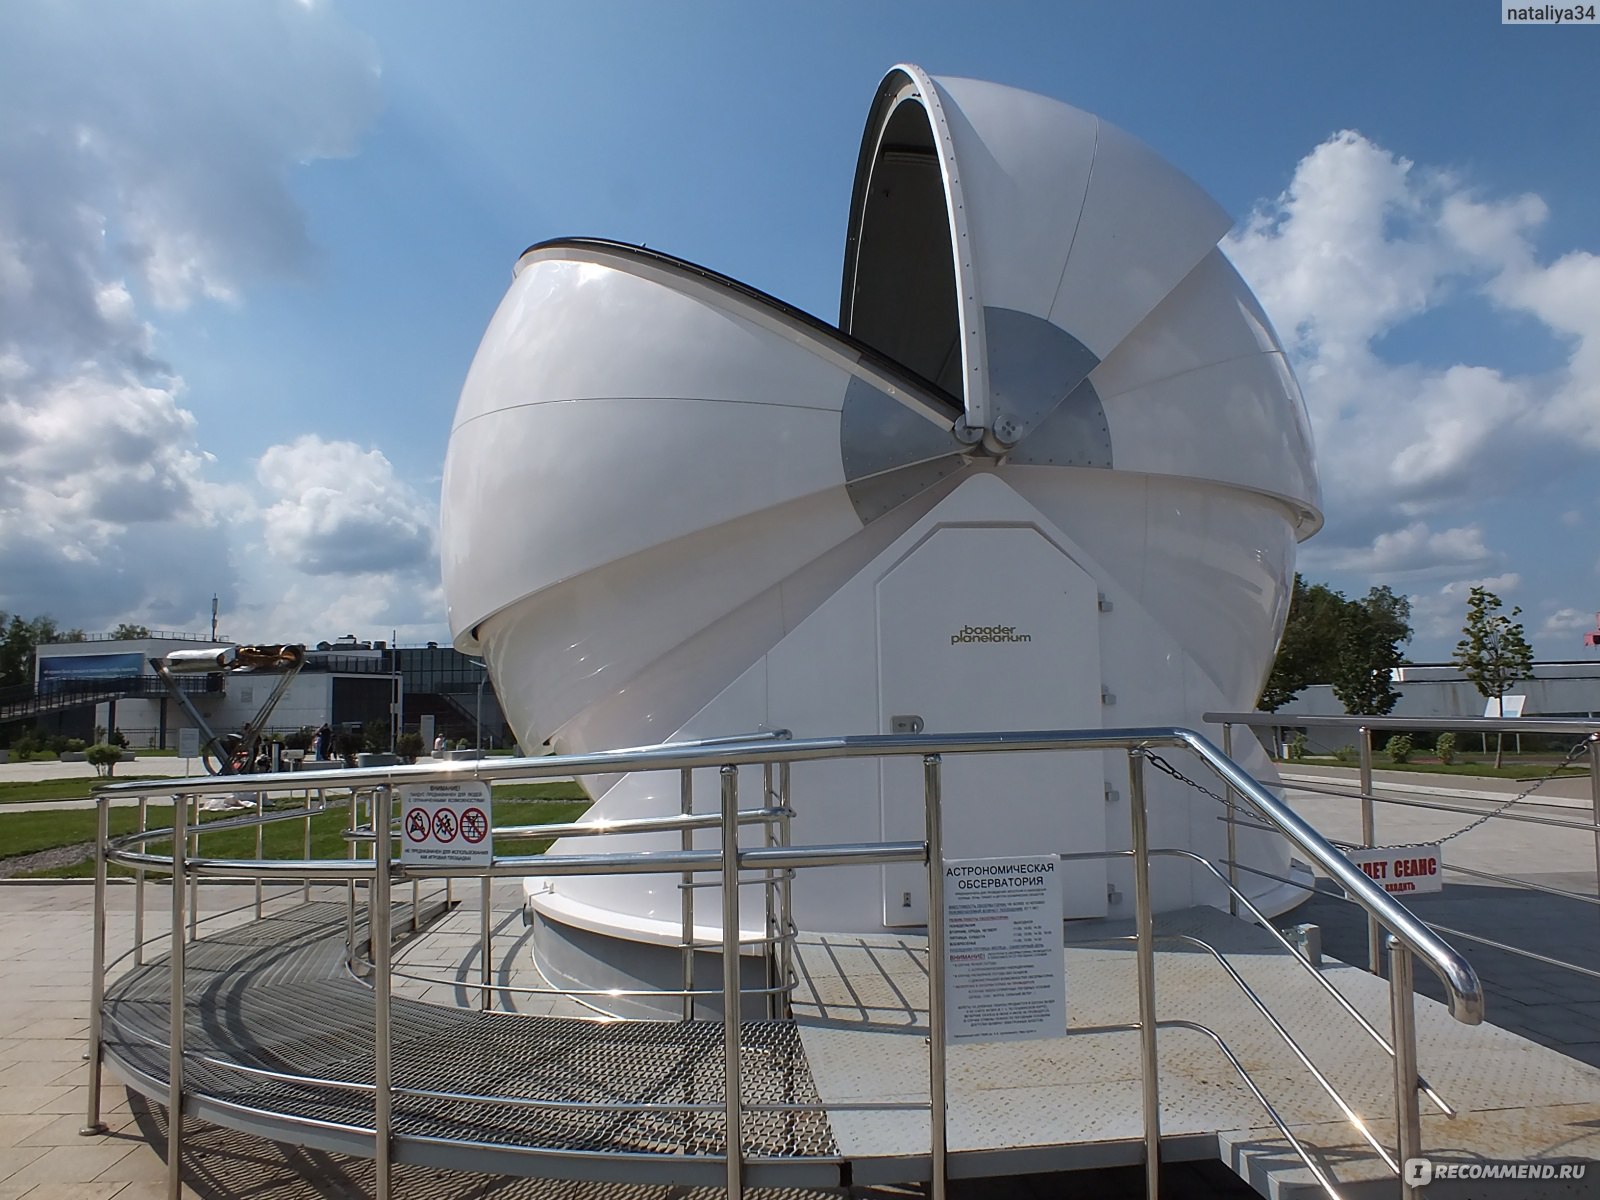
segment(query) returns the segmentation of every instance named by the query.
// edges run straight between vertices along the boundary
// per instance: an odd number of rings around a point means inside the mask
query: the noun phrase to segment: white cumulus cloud
[[[425,568],[433,562],[436,518],[430,505],[395,474],[392,464],[378,449],[364,449],[348,441],[325,441],[317,435],[303,435],[291,443],[270,447],[258,461],[257,478],[273,497],[263,515],[266,546],[279,561],[307,575],[354,575]]]
[[[309,160],[351,152],[377,107],[376,58],[370,43],[324,10],[266,0],[211,5],[179,0],[63,1],[0,6],[0,301],[0,604],[0,609],[56,615],[64,624],[103,628],[123,618],[195,628],[214,588],[228,597],[236,582],[231,560],[253,510],[238,489],[224,483],[186,398],[179,365],[162,361],[159,322],[165,312],[201,303],[240,303],[253,281],[304,272],[315,257],[289,178]]]
[[[1463,605],[1468,578],[1499,580],[1507,590],[1521,582],[1523,546],[1498,546],[1486,531],[1493,513],[1535,487],[1583,488],[1600,442],[1600,257],[1585,251],[1542,256],[1535,240],[1551,215],[1545,199],[1528,193],[1490,196],[1456,172],[1419,165],[1351,130],[1335,134],[1301,160],[1282,194],[1260,205],[1223,244],[1280,329],[1301,380],[1315,431],[1328,524],[1303,557],[1307,568],[1343,571],[1371,582],[1451,578],[1442,591],[1417,594],[1418,630],[1439,632],[1447,609]],[[1425,362],[1405,357],[1405,336],[1411,321],[1468,304],[1505,323],[1506,342],[1532,317],[1552,348],[1552,367],[1532,372],[1496,361],[1496,346],[1466,339]],[[1580,600],[1573,594],[1543,598],[1554,607]]]
[[[1377,535],[1368,546],[1355,548],[1331,547],[1325,550],[1313,544],[1307,552],[1307,562],[1335,569],[1368,573],[1376,577],[1400,579],[1423,574],[1457,573],[1490,564],[1494,557],[1484,542],[1482,530],[1476,526],[1466,526],[1434,531],[1426,522],[1416,521],[1402,528]]]
[[[1597,627],[1597,612],[1593,610],[1581,610],[1570,608],[1562,608],[1548,615],[1543,622],[1539,631],[1542,636],[1563,636],[1594,631]]]

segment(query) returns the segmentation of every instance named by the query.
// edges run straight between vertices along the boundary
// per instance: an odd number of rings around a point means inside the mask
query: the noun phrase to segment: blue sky
[[[213,590],[236,637],[314,641],[344,634],[444,639],[435,529],[439,472],[457,389],[518,252],[533,241],[580,233],[643,243],[714,267],[830,319],[835,316],[849,188],[866,109],[881,75],[897,61],[1035,90],[1098,113],[1148,142],[1209,190],[1240,222],[1225,246],[1260,294],[1294,355],[1317,431],[1329,524],[1301,550],[1304,573],[1354,594],[1381,582],[1414,597],[1417,659],[1447,656],[1475,582],[1516,603],[1542,658],[1578,658],[1600,600],[1600,206],[1600,134],[1593,100],[1600,27],[1502,27],[1498,0],[1406,4],[532,3],[399,5],[378,0],[140,0],[0,3],[0,607],[98,630],[130,618],[161,628],[204,629]]]

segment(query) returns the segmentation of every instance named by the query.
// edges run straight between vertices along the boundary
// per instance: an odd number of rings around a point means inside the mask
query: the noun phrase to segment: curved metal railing
[[[941,765],[944,755],[1053,751],[1124,751],[1128,759],[1132,849],[1135,889],[1137,980],[1148,1195],[1157,1195],[1160,1134],[1159,1076],[1155,1052],[1156,1020],[1153,925],[1149,883],[1150,859],[1167,852],[1149,845],[1143,771],[1155,748],[1187,748],[1307,860],[1337,881],[1387,934],[1391,965],[1391,1010],[1400,1161],[1420,1153],[1415,1027],[1410,977],[1414,957],[1440,978],[1454,1019],[1471,1024],[1483,1019],[1483,990],[1470,964],[1283,803],[1197,732],[1174,727],[928,735],[871,735],[785,741],[775,734],[572,756],[487,760],[348,770],[297,771],[291,775],[118,782],[97,789],[100,805],[89,1126],[98,1126],[105,961],[105,881],[108,862],[172,874],[171,1017],[169,1080],[171,1111],[180,1112],[184,1094],[183,995],[185,908],[193,935],[193,910],[180,883],[206,876],[367,882],[374,1005],[373,1144],[379,1195],[388,1196],[393,1135],[389,1021],[392,964],[392,886],[398,882],[477,875],[486,887],[492,878],[596,874],[721,874],[726,1176],[730,1195],[743,1189],[739,1021],[741,943],[738,881],[773,881],[810,867],[921,862],[928,871],[930,964],[943,963]],[[494,856],[487,868],[420,867],[390,857],[280,860],[205,858],[191,852],[187,806],[199,797],[246,788],[350,793],[352,841],[359,841],[358,796],[368,796],[372,850],[392,829],[392,798],[402,785],[435,782],[529,780],[674,769],[684,775],[685,811],[677,817],[611,825],[606,832],[682,830],[682,849],[553,856]],[[924,766],[925,840],[802,846],[787,845],[788,773],[793,764],[820,760],[920,756]],[[945,1020],[942,970],[930,969],[928,999],[932,1168],[935,1196],[943,1196],[946,1173]],[[175,796],[173,827],[109,839],[107,811],[112,800]],[[699,767],[719,770],[721,804],[718,815],[688,812],[689,773]],[[739,766],[764,768],[762,808],[739,809]],[[739,846],[739,826],[752,819],[783,829],[760,847]],[[784,901],[782,915],[768,917],[767,940],[786,943],[794,929]],[[170,1121],[168,1159],[173,1181],[180,1169],[182,1121]],[[721,830],[719,849],[694,849],[688,840],[693,829],[710,827]],[[155,839],[172,841],[168,857],[137,848]],[[1283,1125],[1253,1081],[1245,1084]],[[1230,908],[1244,897],[1228,879]],[[279,818],[260,812],[233,825]],[[309,820],[310,805],[286,816]],[[1219,1040],[1212,1030],[1178,1021]]]

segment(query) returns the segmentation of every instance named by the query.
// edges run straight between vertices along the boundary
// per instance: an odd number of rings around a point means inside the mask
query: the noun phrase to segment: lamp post
[[[482,744],[481,738],[483,689],[487,680],[487,664],[481,660],[469,660],[480,669],[480,678],[476,691],[475,734],[475,750],[481,754]]]

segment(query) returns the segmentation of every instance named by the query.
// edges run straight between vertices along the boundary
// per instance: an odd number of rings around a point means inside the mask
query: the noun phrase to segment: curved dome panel
[[[1287,612],[1296,544],[1319,526],[1319,492],[1305,407],[1277,336],[1217,243],[1230,222],[1196,185],[1135,139],[1071,105],[1005,87],[899,66],[878,87],[857,158],[838,329],[711,271],[644,249],[585,239],[541,243],[525,253],[467,375],[447,455],[441,516],[444,583],[456,645],[484,654],[521,744],[578,752],[783,726],[802,736],[887,732],[900,713],[928,714],[930,730],[1203,723],[1203,713],[1253,706]],[[597,884],[554,882],[534,903],[559,922],[642,937],[677,903],[678,878],[630,877]],[[807,836],[865,840],[900,827],[893,773],[853,764],[822,791]],[[860,930],[911,924],[890,873],[858,873],[807,895],[806,919],[814,928]],[[987,807],[951,816],[952,837],[1030,829],[1043,810],[1025,764],[994,764],[980,789]],[[1082,760],[1068,787],[1072,845],[1112,846],[1127,833],[1099,798],[1125,764]],[[595,821],[678,811],[677,785],[646,774],[589,780]],[[1153,814],[1171,844],[1214,852],[1219,826],[1202,799],[1152,779]],[[1004,664],[951,647],[963,623],[1027,623],[1030,652]],[[1247,886],[1263,898],[1289,867],[1285,843],[1252,833],[1239,853],[1265,873]],[[1119,903],[1085,868],[1074,876],[1070,915],[1099,915]],[[1204,879],[1164,875],[1160,907],[1208,902]]]
[[[536,744],[651,662],[861,530],[865,520],[901,503],[965,463],[949,430],[957,411],[951,399],[827,326],[757,292],[667,256],[602,242],[570,241],[539,245],[526,253],[468,372],[446,455],[441,518],[443,576],[453,637],[461,649],[488,653],[497,677],[537,678],[540,699],[508,706],[526,743]],[[501,627],[502,648],[514,644],[516,663],[501,659],[482,630],[487,619],[517,605],[517,615]]]
[[[1200,188],[1135,138],[1088,113],[1051,99],[983,81],[932,76],[902,64],[881,83],[861,145],[848,231],[840,326],[963,398],[967,437],[1018,465],[1095,466],[1206,479],[1257,490],[1289,503],[1301,537],[1320,526],[1318,491],[1303,401],[1268,321],[1215,244],[1232,222]]]

